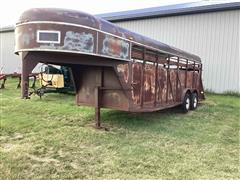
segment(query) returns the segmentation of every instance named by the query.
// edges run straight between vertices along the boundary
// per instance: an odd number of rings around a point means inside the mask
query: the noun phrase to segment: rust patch
[[[117,64],[117,69],[118,73],[120,73],[123,77],[125,82],[128,83],[129,77],[129,65],[127,64],[119,64],[118,66]]]
[[[133,102],[135,105],[139,105],[140,103],[140,99],[141,101],[140,97],[141,81],[142,68],[142,64],[140,63],[133,63],[132,66],[133,75],[132,78],[132,88],[133,86],[132,95]]]
[[[176,82],[177,74],[176,76],[177,71],[174,69],[170,69],[170,76],[169,80],[170,78],[169,85],[169,89],[168,93],[169,91],[168,99],[170,102],[171,104],[176,98]]]
[[[155,66],[152,64],[145,64],[144,77],[143,90],[144,96],[143,94],[144,98],[143,97],[144,101],[145,102],[152,102],[154,101],[155,87]]]
[[[192,88],[193,76],[193,72],[189,71],[187,73],[187,86],[188,88]]]
[[[103,44],[101,52],[102,54],[111,56],[119,58],[128,59],[129,59],[129,43],[123,40],[109,35],[105,35],[105,37],[102,42]]]
[[[158,70],[158,85],[159,85],[158,89],[157,100],[159,103],[164,104],[166,101],[167,85],[167,70],[165,68],[161,67],[159,67]]]

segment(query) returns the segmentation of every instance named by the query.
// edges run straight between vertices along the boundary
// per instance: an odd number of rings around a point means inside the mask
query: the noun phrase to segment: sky
[[[49,8],[62,8],[78,10],[86,12],[92,14],[99,14],[111,12],[115,12],[129,10],[160,6],[174,4],[179,4],[188,2],[192,2],[205,1],[203,0],[6,0],[1,3],[0,10],[0,28],[2,27],[11,26],[15,25],[21,13],[28,9],[33,8],[38,8],[42,7]],[[228,2],[233,0],[216,0],[219,1],[224,1]],[[204,0],[207,1],[217,1],[215,0]]]

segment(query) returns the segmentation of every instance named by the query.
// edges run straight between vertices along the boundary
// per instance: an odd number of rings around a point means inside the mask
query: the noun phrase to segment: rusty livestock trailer
[[[20,55],[22,59],[22,98],[28,98],[29,95],[28,90],[29,83],[28,77],[32,70],[38,62],[55,64],[70,67],[76,93],[76,101],[77,105],[95,106],[96,122],[97,127],[100,127],[100,108],[109,108],[126,111],[135,112],[148,112],[155,111],[179,105],[182,105],[183,110],[186,112],[190,109],[195,109],[199,100],[204,99],[204,93],[202,81],[202,66],[201,59],[197,56],[119,27],[109,22],[91,15],[82,12],[62,9],[50,9],[41,8],[37,9],[30,9],[22,14],[16,26],[15,32],[16,46],[15,53]]]

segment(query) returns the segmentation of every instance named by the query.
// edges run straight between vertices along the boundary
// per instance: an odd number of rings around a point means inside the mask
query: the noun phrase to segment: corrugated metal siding
[[[0,45],[1,43],[0,52],[0,72],[2,73],[6,73],[21,72],[21,61],[19,57],[20,56],[15,55],[14,52],[14,32],[12,31],[8,32],[1,32],[0,35]]]
[[[114,23],[120,26],[144,35],[160,41],[195,54],[200,56],[202,59],[204,67],[203,77],[205,88],[217,92],[233,91],[240,92],[239,71],[240,60],[239,55],[239,41],[240,19],[240,10],[234,10],[230,11],[226,11],[210,13],[188,15],[157,18],[140,20],[127,21]]]
[[[5,32],[0,32],[0,73],[5,73],[5,74],[9,73],[13,73],[18,72],[16,73],[21,73],[21,71],[22,65],[20,56],[19,56],[15,54],[14,55],[15,43],[14,31],[3,31]],[[41,67],[41,63],[39,63],[33,70],[33,72],[40,72]]]

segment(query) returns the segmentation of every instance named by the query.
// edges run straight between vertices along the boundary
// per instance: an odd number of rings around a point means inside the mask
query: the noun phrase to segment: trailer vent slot
[[[60,42],[60,31],[52,31],[44,30],[41,30],[37,31],[37,42],[40,43],[52,43],[59,44]]]

